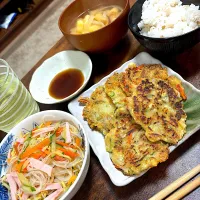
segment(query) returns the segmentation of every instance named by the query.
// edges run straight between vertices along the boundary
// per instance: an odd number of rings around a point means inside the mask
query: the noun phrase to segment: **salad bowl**
[[[0,169],[1,177],[5,175],[8,167],[7,160],[8,153],[10,148],[11,148],[14,141],[18,138],[19,138],[20,133],[24,134],[31,131],[33,129],[40,124],[45,120],[59,121],[64,120],[71,123],[72,124],[79,129],[81,135],[83,140],[84,150],[84,157],[82,166],[79,172],[77,177],[68,190],[64,192],[60,198],[60,200],[69,199],[71,199],[79,189],[81,186],[86,176],[88,169],[90,161],[90,152],[88,140],[87,140],[84,128],[76,118],[70,114],[62,111],[54,110],[47,110],[49,111],[44,111],[40,112],[28,117],[22,121],[12,129],[2,141],[0,144]],[[9,198],[9,193],[7,189],[3,186],[0,183],[0,194],[1,200],[8,200]]]

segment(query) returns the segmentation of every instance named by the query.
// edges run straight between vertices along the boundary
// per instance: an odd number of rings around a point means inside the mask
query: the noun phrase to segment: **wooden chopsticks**
[[[200,164],[198,165],[190,171],[185,174],[181,177],[172,183],[155,195],[148,200],[161,200],[167,196],[178,188],[200,172]],[[178,200],[187,194],[191,191],[195,189],[196,187],[200,186],[200,176],[193,181],[186,185],[182,188],[180,189],[176,192],[167,198],[166,200]]]
[[[193,190],[199,186],[200,186],[200,177],[197,178],[183,187],[173,194],[167,198],[165,199],[168,200],[178,200],[180,199]]]

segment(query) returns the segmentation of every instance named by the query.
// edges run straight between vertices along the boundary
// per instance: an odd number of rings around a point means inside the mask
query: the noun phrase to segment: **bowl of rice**
[[[158,53],[180,53],[190,48],[199,42],[200,42],[200,9],[199,11],[200,1],[198,0],[185,0],[182,2],[179,0],[138,0],[131,9],[129,13],[128,20],[128,24],[129,28],[137,40],[145,47],[151,51]]]

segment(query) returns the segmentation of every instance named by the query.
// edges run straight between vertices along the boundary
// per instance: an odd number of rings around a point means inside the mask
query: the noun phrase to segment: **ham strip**
[[[63,190],[64,189],[59,189],[57,190],[50,195],[43,200],[55,200],[60,194]]]
[[[7,160],[11,158],[11,149],[9,149],[8,153]]]
[[[47,185],[45,189],[43,190],[51,190],[62,189],[62,186],[58,183],[55,183]]]
[[[23,138],[19,138],[15,141],[21,144],[23,144],[23,143],[25,139]]]
[[[22,185],[20,181],[16,172],[11,172],[10,174],[13,178],[14,180],[17,184],[18,188],[21,188]],[[27,200],[29,196],[28,194],[23,193],[22,198],[22,200]]]
[[[17,200],[16,196],[17,190],[17,185],[11,174],[7,174],[6,177],[10,187],[11,195],[11,199],[13,200]]]
[[[47,128],[43,128],[37,129],[31,132],[34,134],[32,137],[35,137],[41,134],[52,131],[56,128],[54,127],[45,127]]]
[[[22,186],[22,185],[20,181],[16,172],[12,172],[10,173],[14,180],[17,184],[19,188]]]
[[[28,194],[23,193],[22,198],[22,200],[27,200],[29,196]]]
[[[67,121],[66,123],[66,143],[70,143],[71,141],[71,136],[69,127],[69,123]]]
[[[47,173],[50,177],[52,173],[52,169],[54,169],[49,165],[43,163],[43,162],[33,158],[30,158],[29,161],[30,161],[30,165],[34,168],[42,171],[46,173]]]

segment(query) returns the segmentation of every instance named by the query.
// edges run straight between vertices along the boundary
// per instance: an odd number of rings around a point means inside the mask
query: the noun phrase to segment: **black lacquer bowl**
[[[200,42],[200,27],[192,31],[185,34],[173,37],[163,38],[153,38],[144,36],[140,34],[140,30],[137,24],[141,21],[142,10],[142,6],[145,1],[146,0],[138,0],[132,7],[129,13],[128,18],[128,26],[132,33],[139,42],[145,47],[151,51],[155,53],[175,54],[180,53],[190,48],[199,42]],[[198,0],[192,0],[194,1],[188,0],[183,0],[183,4],[188,4],[188,5],[192,3],[199,6],[200,5],[200,1]]]

